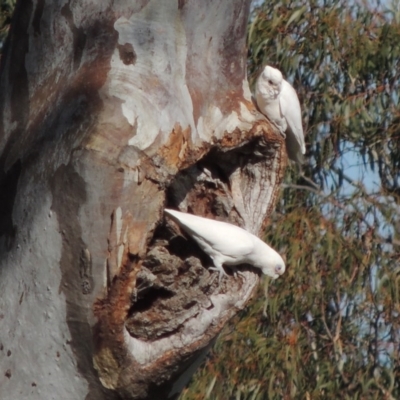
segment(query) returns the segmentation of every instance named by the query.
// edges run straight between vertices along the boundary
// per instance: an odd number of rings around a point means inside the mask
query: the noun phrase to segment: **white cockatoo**
[[[255,90],[255,96],[257,104],[261,112],[279,128],[284,137],[286,137],[286,146],[288,155],[290,159],[301,164],[306,150],[305,146],[300,103],[296,92],[290,84],[283,78],[282,74],[279,70],[267,65],[257,80]]]
[[[275,279],[284,273],[286,268],[283,259],[279,254],[260,239],[254,235],[235,225],[169,209],[165,209],[165,213],[169,215],[174,221],[196,241],[199,246],[213,261],[215,267],[209,268],[219,272],[219,281],[221,281],[222,276],[226,274],[222,264],[230,265],[249,264],[257,268],[261,269],[263,273]]]

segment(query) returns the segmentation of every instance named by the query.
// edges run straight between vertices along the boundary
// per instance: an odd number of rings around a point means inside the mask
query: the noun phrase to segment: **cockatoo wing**
[[[247,256],[253,252],[254,248],[254,241],[251,234],[243,229],[231,224],[176,211],[175,210],[165,209],[165,212],[169,215],[188,233],[203,247],[208,249],[209,256],[219,254],[227,258],[225,262],[231,264],[238,260],[238,261],[247,259]]]
[[[286,142],[288,152],[290,157],[291,153],[296,158],[301,157],[301,155],[296,153],[305,154],[306,149],[305,146],[300,103],[296,92],[290,84],[285,80],[282,81],[282,88],[279,97],[281,111],[286,120],[288,126]]]

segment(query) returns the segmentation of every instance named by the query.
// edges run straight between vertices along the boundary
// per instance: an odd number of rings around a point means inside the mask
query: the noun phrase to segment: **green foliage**
[[[400,165],[398,121],[400,117],[398,105],[399,98],[400,56],[399,25],[394,18],[398,14],[389,11],[385,14],[368,10],[366,6],[354,5],[350,7],[346,1],[324,1],[325,6],[321,8],[321,1],[271,1],[256,11],[249,29],[249,78],[252,83],[261,66],[268,63],[278,66],[293,81],[302,101],[305,110],[309,148],[308,153],[314,167],[322,170],[322,176],[326,177],[325,167],[332,164],[344,152],[340,145],[345,141],[351,141],[359,152],[386,177],[388,171],[379,167],[381,153],[387,154],[390,148],[390,159],[386,166],[397,171]],[[386,185],[388,190],[400,190],[391,173]]]
[[[251,305],[227,325],[204,366],[195,376],[191,385],[181,396],[182,400],[218,399],[222,400],[301,399],[400,399],[400,224],[399,220],[400,120],[399,98],[400,54],[400,7],[396,2],[388,9],[371,10],[368,5],[355,2],[324,0],[269,0],[254,10],[248,32],[249,53],[248,67],[251,86],[265,62],[278,67],[295,87],[302,103],[306,135],[308,164],[304,166],[304,175],[293,169],[288,169],[285,186],[267,232],[266,241],[286,256],[288,268],[284,276],[269,285],[267,298],[261,287]],[[15,0],[0,0],[0,45],[7,34]]]
[[[0,53],[1,51],[1,47],[6,37],[8,32],[12,14],[13,11],[16,3],[16,0],[0,0]]]
[[[400,128],[399,89],[400,61],[400,8],[370,10],[367,5],[342,1],[270,0],[254,10],[248,33],[249,51],[248,67],[251,86],[265,63],[278,67],[297,90],[303,107],[306,135],[308,162],[301,173],[293,168],[288,170],[281,198],[271,219],[265,240],[286,256],[288,268],[284,276],[269,285],[267,298],[261,289],[249,307],[233,320],[225,329],[204,366],[195,376],[190,386],[181,396],[182,400],[207,399],[234,400],[287,399],[400,399],[400,239],[399,206]]]

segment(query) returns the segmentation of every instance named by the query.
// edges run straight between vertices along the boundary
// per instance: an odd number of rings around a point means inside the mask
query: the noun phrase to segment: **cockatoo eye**
[[[278,264],[278,265],[275,266],[275,272],[280,275],[283,273],[283,266]]]
[[[268,83],[271,85],[273,85],[273,81],[272,80],[268,80]]]

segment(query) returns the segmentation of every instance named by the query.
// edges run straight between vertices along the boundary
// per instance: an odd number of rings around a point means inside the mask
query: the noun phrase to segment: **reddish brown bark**
[[[13,377],[0,379],[0,393],[47,399],[55,389],[71,398],[102,399],[159,399],[176,397],[190,377],[192,371],[226,321],[247,303],[259,278],[255,272],[246,268],[242,278],[229,277],[220,285],[208,268],[210,261],[190,240],[177,236],[173,226],[162,218],[165,206],[234,223],[260,235],[274,206],[286,162],[283,141],[256,110],[247,87],[245,35],[250,0],[183,1],[81,2],[20,2],[2,62],[0,105],[0,192],[4,214],[0,219],[0,289],[4,294],[1,306],[9,310],[0,331],[8,334],[5,348],[14,348],[13,358],[3,359],[0,364]],[[27,355],[37,365],[17,369]],[[33,379],[36,386],[27,385]]]

